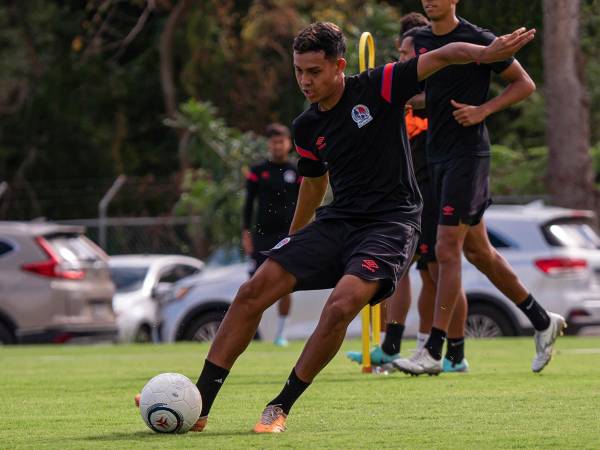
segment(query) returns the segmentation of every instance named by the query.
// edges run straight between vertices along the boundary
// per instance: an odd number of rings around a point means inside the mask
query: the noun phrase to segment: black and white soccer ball
[[[200,416],[202,405],[201,396],[195,384],[188,378],[183,375],[175,373],[163,373],[152,378],[143,388],[140,399],[140,411],[142,418],[148,427],[157,433],[184,433],[190,430]]]

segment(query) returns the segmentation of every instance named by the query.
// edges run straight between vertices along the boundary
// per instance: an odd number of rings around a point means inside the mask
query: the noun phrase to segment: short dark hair
[[[323,51],[327,59],[336,59],[343,56],[346,50],[346,41],[342,31],[338,26],[330,22],[315,22],[304,29],[295,37],[293,45],[293,50],[298,53],[315,52]]]
[[[267,138],[270,138],[274,136],[279,136],[290,137],[290,132],[289,128],[284,125],[280,123],[272,123],[267,126],[265,132]]]
[[[399,38],[407,37],[405,35],[409,30],[429,25],[430,23],[428,19],[423,15],[419,13],[415,12],[411,12],[401,17],[400,22]]]

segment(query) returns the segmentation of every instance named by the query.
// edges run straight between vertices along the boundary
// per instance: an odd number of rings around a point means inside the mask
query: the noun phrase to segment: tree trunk
[[[594,175],[590,150],[589,102],[585,82],[585,75],[580,43],[580,0],[544,0],[544,32],[543,37],[545,94],[547,106],[547,140],[549,147],[548,169],[546,182],[553,204],[572,208],[595,209],[596,204],[595,199]]]

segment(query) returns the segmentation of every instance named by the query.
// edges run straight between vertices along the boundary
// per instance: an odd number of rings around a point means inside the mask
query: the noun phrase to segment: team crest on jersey
[[[368,107],[362,104],[357,104],[359,105],[354,106],[351,113],[353,119],[356,123],[359,128],[361,128],[365,125],[369,123],[373,118],[370,113]]]
[[[286,237],[278,243],[273,247],[273,250],[276,250],[281,248],[289,243],[291,239],[290,237]]]
[[[296,173],[292,170],[286,170],[283,175],[284,181],[287,183],[295,183],[296,181]]]

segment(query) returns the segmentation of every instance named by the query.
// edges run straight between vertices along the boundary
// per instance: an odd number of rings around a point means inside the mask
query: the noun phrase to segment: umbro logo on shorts
[[[281,248],[290,242],[291,238],[290,237],[286,237],[278,243],[273,247],[273,250],[276,250]]]
[[[370,271],[370,272],[374,272],[379,269],[379,267],[375,261],[370,259],[364,259],[362,263],[362,267]]]
[[[419,246],[420,253],[424,254],[428,253],[429,248],[427,244],[423,243]]]
[[[442,212],[444,216],[450,216],[454,214],[455,208],[449,205],[445,205],[447,206],[442,207]]]
[[[318,151],[323,151],[326,147],[327,145],[325,141],[325,137],[323,136],[319,136],[316,142],[316,146]]]

